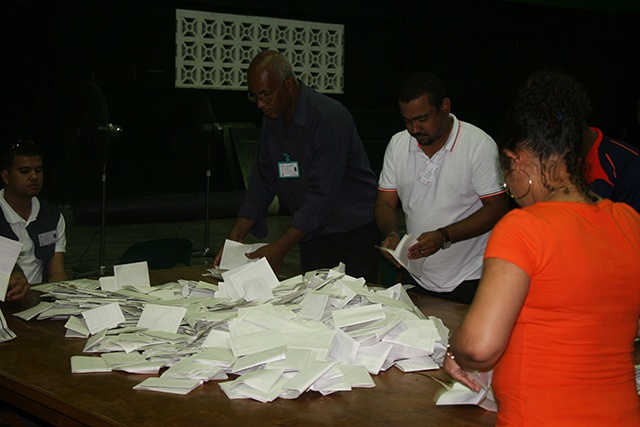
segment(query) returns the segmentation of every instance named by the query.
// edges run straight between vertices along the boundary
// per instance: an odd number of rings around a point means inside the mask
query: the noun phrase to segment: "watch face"
[[[449,248],[451,245],[451,241],[443,241],[443,243],[442,248],[445,249]]]

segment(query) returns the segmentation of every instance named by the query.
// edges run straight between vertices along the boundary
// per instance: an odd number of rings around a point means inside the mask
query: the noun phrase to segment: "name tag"
[[[278,163],[279,173],[279,178],[299,178],[299,166],[297,161],[284,161]]]
[[[435,181],[436,173],[439,166],[433,162],[427,161],[423,166],[419,172],[417,178],[417,180],[426,185],[429,186]]]
[[[50,245],[56,243],[58,240],[57,230],[53,230],[48,232],[42,233],[38,235],[39,243],[40,247],[42,247]]]

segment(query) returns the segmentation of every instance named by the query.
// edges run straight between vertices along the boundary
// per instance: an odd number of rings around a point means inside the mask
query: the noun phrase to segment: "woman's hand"
[[[455,380],[459,382],[468,387],[475,392],[479,392],[482,390],[482,386],[472,378],[469,376],[468,372],[459,366],[452,355],[448,352],[445,358],[443,367],[448,374]]]

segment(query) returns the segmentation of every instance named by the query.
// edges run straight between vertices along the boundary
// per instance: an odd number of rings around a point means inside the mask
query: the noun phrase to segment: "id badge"
[[[417,180],[426,185],[429,186],[435,181],[436,173],[439,166],[433,162],[427,161],[420,170],[417,177]]]
[[[40,247],[42,247],[50,245],[55,243],[58,241],[57,230],[53,230],[51,231],[39,234],[38,237]]]
[[[281,153],[286,161],[278,162],[279,178],[299,178],[299,165],[297,161],[291,161],[288,152]]]
[[[278,163],[279,173],[279,178],[299,178],[299,167],[297,161],[284,161]]]

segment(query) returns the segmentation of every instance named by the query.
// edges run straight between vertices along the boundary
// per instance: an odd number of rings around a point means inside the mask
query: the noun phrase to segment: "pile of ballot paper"
[[[87,339],[83,355],[72,356],[71,369],[73,373],[115,371],[155,375],[134,386],[138,389],[185,394],[207,381],[220,380],[219,386],[229,398],[249,398],[264,402],[272,401],[278,397],[292,399],[310,390],[326,394],[358,387],[375,387],[372,376],[393,366],[405,371],[438,369],[444,357],[449,331],[438,318],[425,316],[416,308],[401,284],[388,288],[368,287],[363,279],[344,275],[344,265],[279,281],[264,258],[223,272],[220,282],[216,285],[203,281],[180,280],[158,286],[149,287],[146,263],[127,264],[113,269],[120,276],[103,280],[84,279],[37,286],[43,292],[41,304],[15,315],[24,319],[66,319],[66,336]]]

